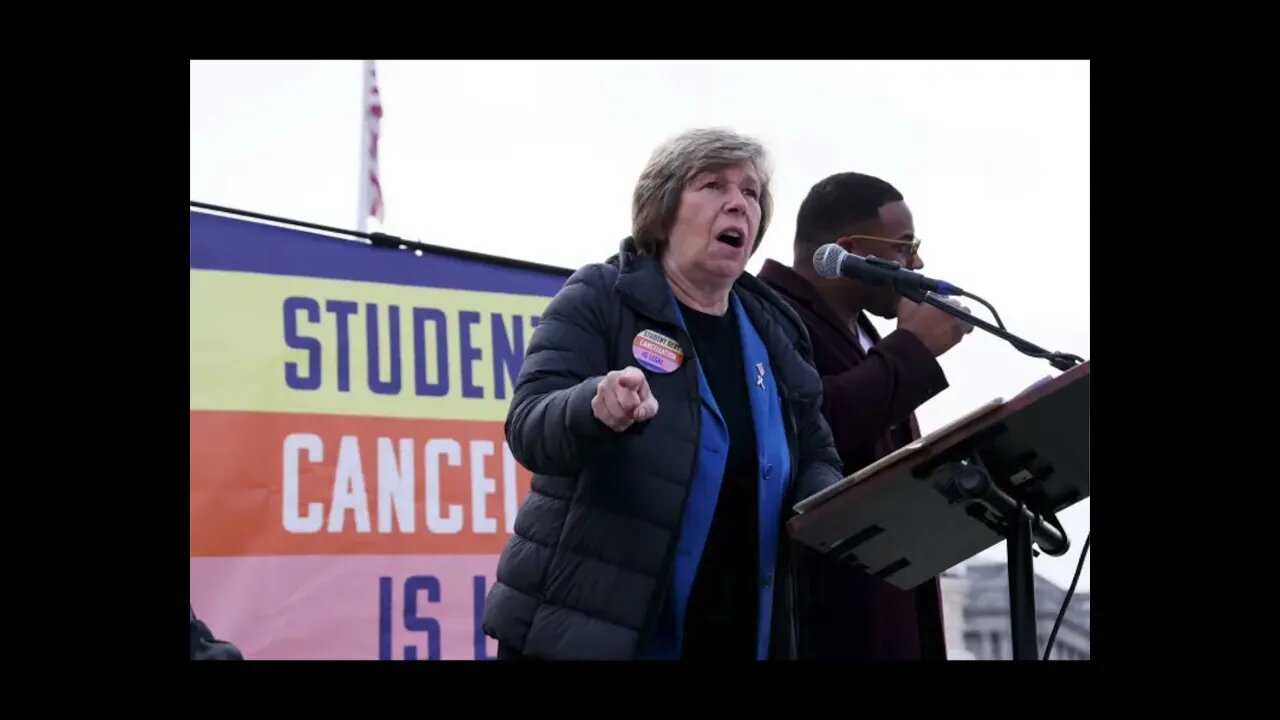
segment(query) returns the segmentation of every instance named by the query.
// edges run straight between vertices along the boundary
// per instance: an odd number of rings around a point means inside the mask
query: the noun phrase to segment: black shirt
[[[702,371],[728,429],[729,450],[716,509],[686,610],[683,657],[687,659],[710,658],[754,659],[757,630],[759,541],[758,521],[757,452],[740,331],[732,306],[722,317],[699,312],[681,303],[680,307]]]

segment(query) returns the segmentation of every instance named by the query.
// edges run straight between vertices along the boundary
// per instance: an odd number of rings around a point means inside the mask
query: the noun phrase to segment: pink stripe
[[[477,659],[476,637],[477,615],[475,576],[484,577],[480,598],[491,588],[498,556],[354,556],[214,557],[191,558],[191,608],[218,638],[234,643],[249,659],[378,659],[384,653],[397,660],[406,659],[406,645],[416,646],[417,659],[427,660],[434,637],[442,660]],[[416,613],[406,615],[406,590],[416,597]],[[483,657],[496,654],[496,642],[484,637]],[[389,623],[390,635],[383,637],[383,623]]]

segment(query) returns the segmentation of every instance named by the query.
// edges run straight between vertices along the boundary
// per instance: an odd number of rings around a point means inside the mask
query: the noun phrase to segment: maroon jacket
[[[833,433],[846,476],[920,437],[913,410],[949,386],[940,365],[920,340],[908,331],[895,331],[882,339],[864,316],[858,320],[875,345],[865,353],[855,334],[841,322],[809,282],[787,267],[768,259],[758,276],[796,309],[811,335],[816,365],[824,384],[824,412]],[[911,591],[903,591],[858,571],[852,570],[816,553],[805,553],[804,562],[809,566],[806,604],[811,606],[813,628],[802,633],[801,658],[870,660],[945,659],[940,587],[936,578]]]

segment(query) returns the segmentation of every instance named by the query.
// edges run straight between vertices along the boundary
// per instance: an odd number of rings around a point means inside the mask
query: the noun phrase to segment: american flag
[[[364,81],[361,156],[360,201],[359,228],[362,232],[366,230],[368,217],[376,217],[380,222],[384,222],[384,207],[378,167],[378,147],[380,132],[380,123],[383,112],[377,81],[374,61],[364,61]]]

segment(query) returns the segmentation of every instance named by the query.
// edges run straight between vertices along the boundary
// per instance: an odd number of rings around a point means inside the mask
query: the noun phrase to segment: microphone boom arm
[[[846,277],[874,285],[890,286],[896,294],[920,304],[927,303],[975,327],[979,327],[1011,344],[1017,350],[1027,355],[1048,360],[1053,367],[1061,371],[1067,371],[1084,362],[1079,356],[1058,352],[1049,352],[1005,330],[994,308],[989,303],[947,282],[925,277],[902,267],[900,263],[873,256],[861,257],[848,252],[835,243],[828,243],[815,250],[813,261],[815,271],[823,278]],[[932,291],[944,296],[969,296],[990,308],[1001,327],[995,326],[951,305],[928,291]]]
[[[1082,358],[1071,354],[1048,351],[950,304],[907,283],[894,282],[895,289],[900,295],[918,303],[926,303],[969,324],[982,329],[1009,342],[1014,348],[1030,356],[1048,360],[1053,367],[1061,371],[1068,370],[1083,362]]]

